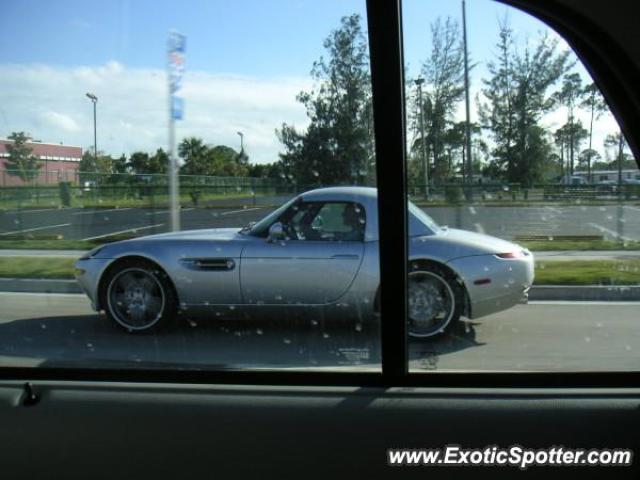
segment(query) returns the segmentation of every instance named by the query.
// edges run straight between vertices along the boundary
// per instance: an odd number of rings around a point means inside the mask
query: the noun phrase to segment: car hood
[[[223,228],[201,229],[164,233],[142,237],[136,240],[207,240],[228,241],[238,239],[240,228]]]
[[[449,260],[460,257],[478,255],[504,253],[510,252],[523,248],[518,245],[511,242],[487,235],[458,229],[443,228],[437,234],[412,238],[412,244],[413,248],[412,252],[412,256],[416,256],[425,254],[445,260]]]

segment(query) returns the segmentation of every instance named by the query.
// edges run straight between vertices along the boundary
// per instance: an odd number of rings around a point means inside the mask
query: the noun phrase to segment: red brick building
[[[58,144],[43,143],[38,141],[32,141],[25,144],[32,149],[32,154],[40,160],[41,165],[38,176],[28,183],[47,184],[56,184],[60,181],[77,181],[77,174],[82,156],[82,148],[75,146],[69,146]],[[8,174],[6,162],[9,156],[7,145],[12,143],[12,140],[0,139],[0,186],[19,186],[25,183],[17,176]]]

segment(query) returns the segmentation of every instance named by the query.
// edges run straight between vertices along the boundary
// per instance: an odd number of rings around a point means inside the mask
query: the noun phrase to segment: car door
[[[269,239],[253,242],[243,250],[241,261],[241,288],[244,304],[306,305],[326,304],[338,300],[349,288],[356,276],[363,259],[365,218],[363,206],[352,202],[301,202],[293,205],[279,218],[287,233],[287,238],[276,241]]]

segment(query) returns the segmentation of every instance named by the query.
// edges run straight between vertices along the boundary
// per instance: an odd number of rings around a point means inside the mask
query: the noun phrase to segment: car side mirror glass
[[[267,242],[273,242],[278,241],[284,239],[285,234],[284,233],[284,228],[282,222],[276,222],[270,226],[268,233]]]

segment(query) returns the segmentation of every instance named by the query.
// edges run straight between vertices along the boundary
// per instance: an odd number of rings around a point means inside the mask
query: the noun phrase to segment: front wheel
[[[174,317],[176,310],[176,298],[167,275],[156,266],[148,262],[138,261],[133,261],[124,263],[109,273],[105,282],[106,286],[103,293],[103,303],[107,317],[129,332],[138,332],[149,331],[157,328]]]
[[[449,331],[454,327],[460,317],[463,304],[461,287],[453,276],[442,269],[432,266],[421,266],[410,271],[408,281],[408,334],[413,337],[422,338],[429,337]]]

